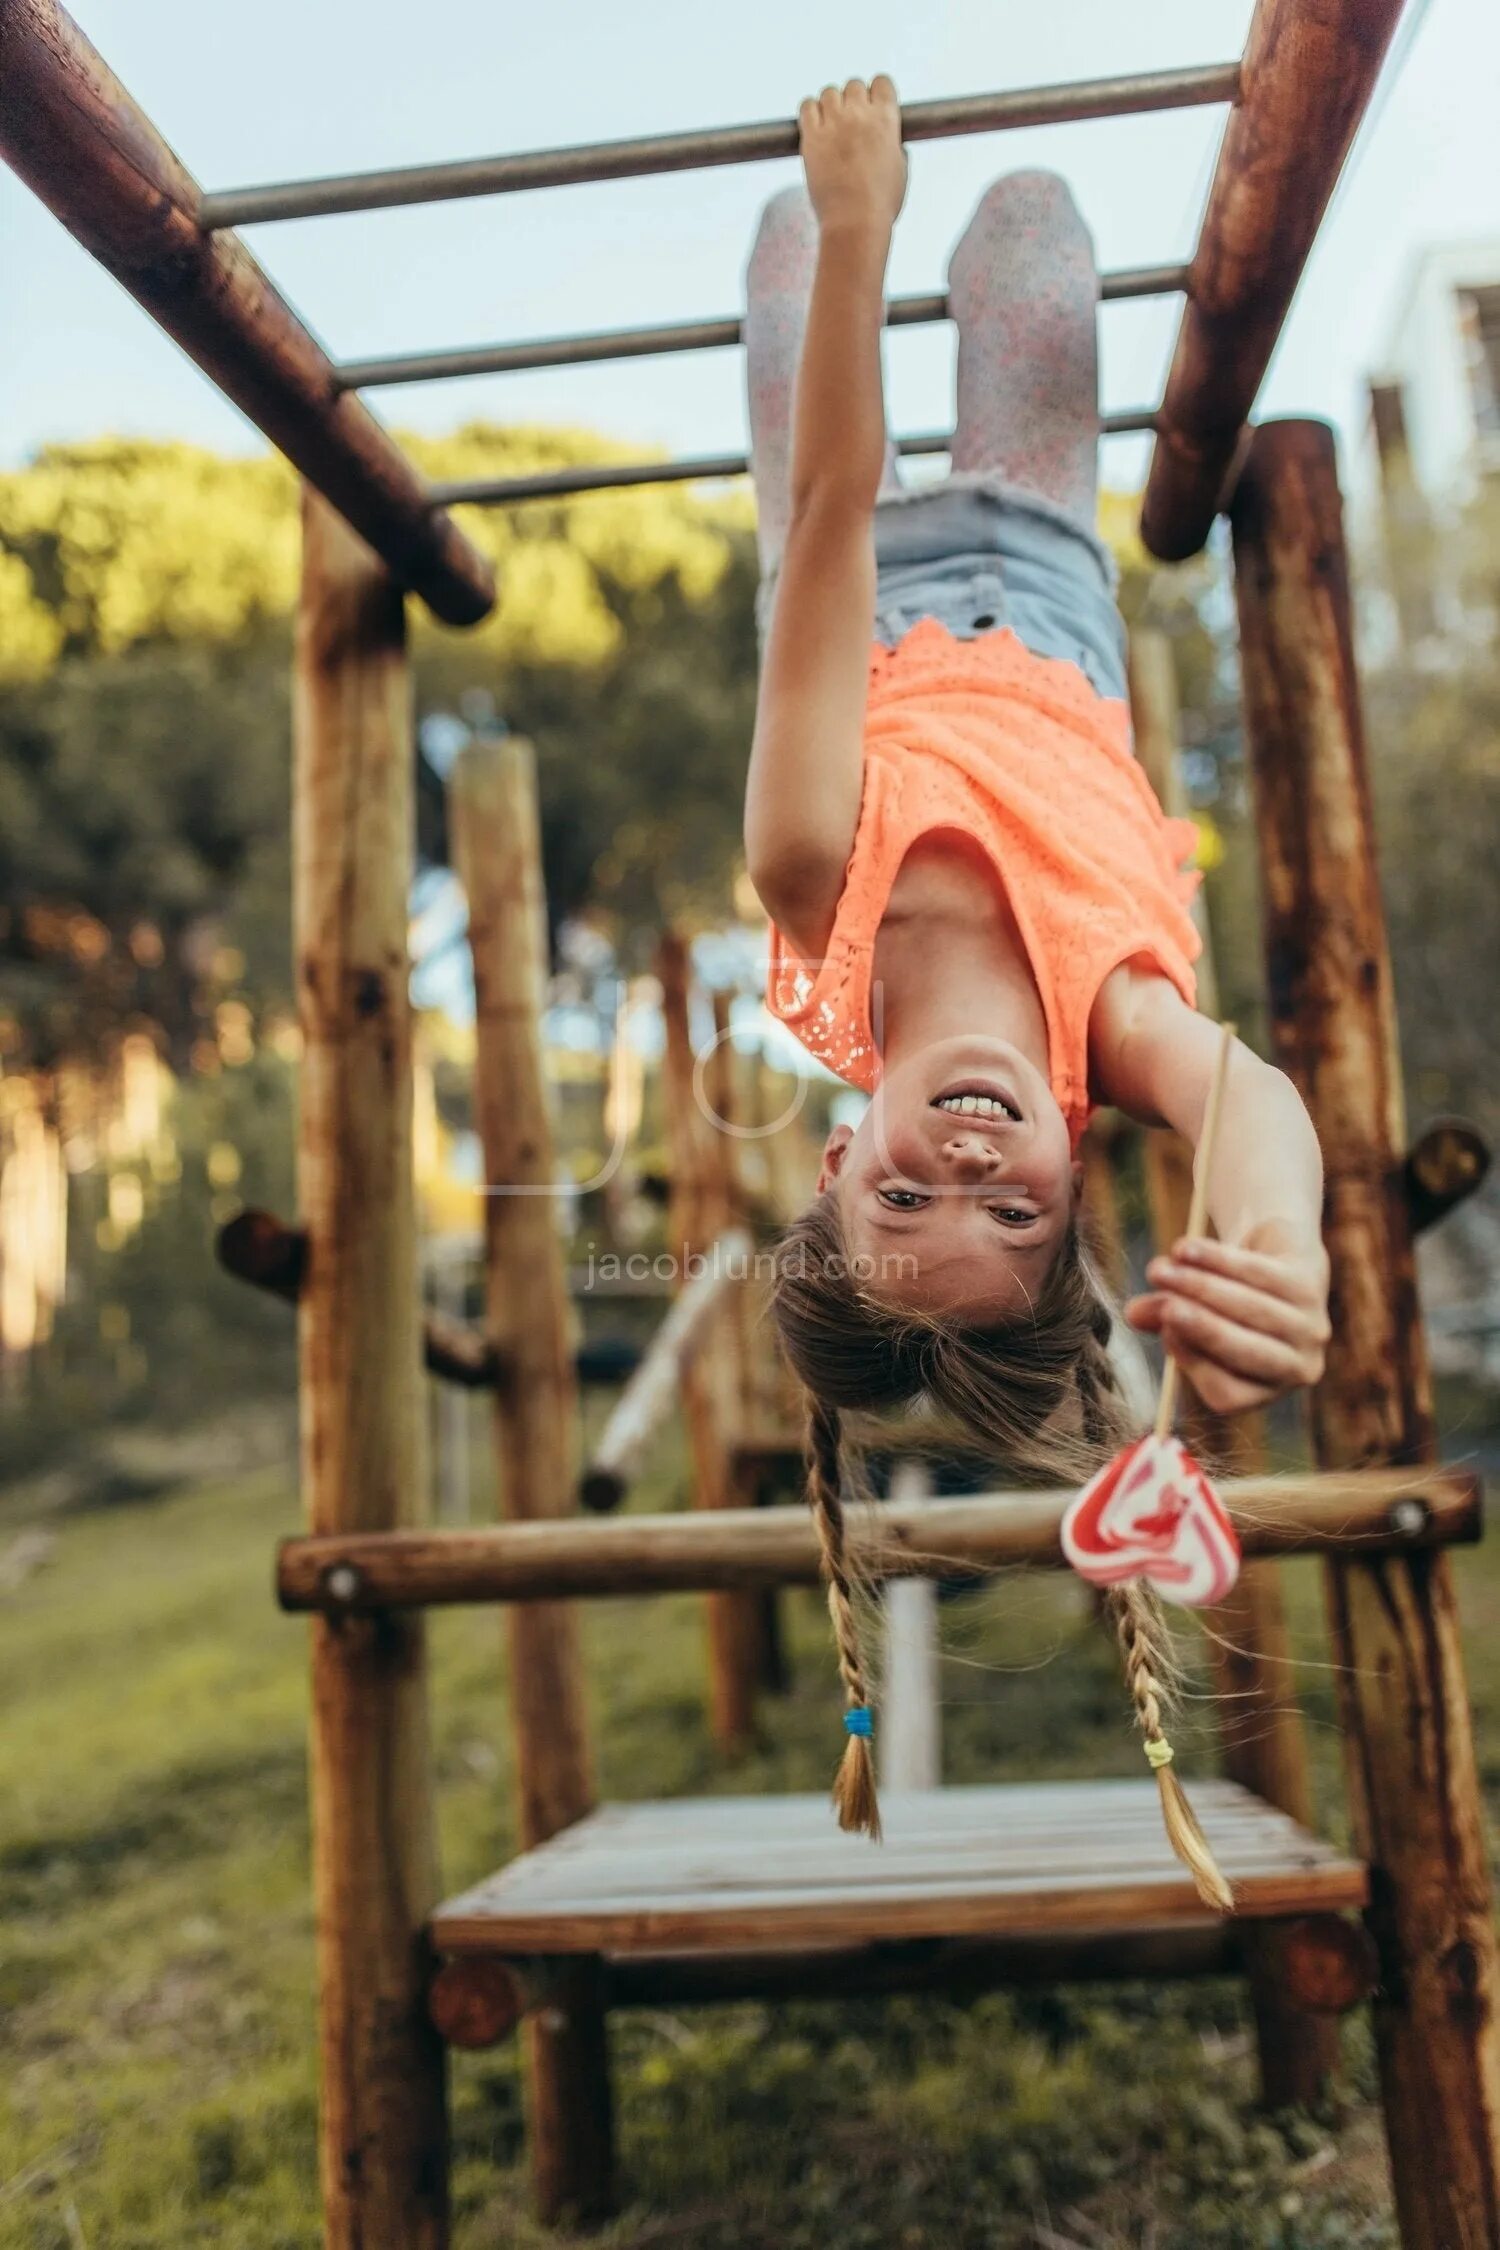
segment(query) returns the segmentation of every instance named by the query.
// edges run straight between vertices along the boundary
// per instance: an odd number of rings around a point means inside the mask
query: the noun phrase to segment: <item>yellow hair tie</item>
[[[1174,1754],[1173,1747],[1165,1737],[1145,1739],[1143,1747],[1148,1762],[1154,1771],[1173,1763]]]

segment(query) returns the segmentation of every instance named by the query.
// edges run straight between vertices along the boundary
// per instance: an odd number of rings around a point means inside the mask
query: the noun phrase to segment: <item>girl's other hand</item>
[[[900,210],[906,190],[907,168],[901,139],[899,103],[893,81],[882,73],[869,84],[852,78],[842,90],[832,86],[800,105],[801,150],[809,193],[822,230],[849,227],[889,232]]]
[[[1258,1228],[1244,1246],[1195,1237],[1179,1239],[1170,1254],[1153,1259],[1146,1270],[1152,1293],[1131,1300],[1125,1314],[1132,1328],[1157,1334],[1207,1408],[1226,1416],[1250,1409],[1321,1378],[1330,1331],[1327,1308],[1329,1267],[1321,1241],[1308,1241],[1290,1228],[1271,1224]]]

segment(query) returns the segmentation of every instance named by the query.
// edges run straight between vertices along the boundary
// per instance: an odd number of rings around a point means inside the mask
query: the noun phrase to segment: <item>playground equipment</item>
[[[795,131],[784,123],[205,197],[54,0],[0,0],[0,147],[21,176],[302,472],[308,486],[296,663],[296,951],[304,1033],[297,1256],[307,1537],[282,1556],[282,1598],[312,1611],[312,1764],[327,2241],[343,2250],[440,2250],[447,2238],[444,2046],[523,2026],[537,2195],[544,2213],[600,2211],[611,2196],[607,2011],[629,2003],[915,1986],[971,1991],[992,1980],[1245,1969],[1255,1996],[1268,2091],[1313,2091],[1328,2063],[1326,2016],[1368,1988],[1356,1908],[1374,1945],[1374,2025],[1399,2219],[1406,2250],[1500,2249],[1500,1980],[1447,1543],[1476,1533],[1473,1483],[1437,1468],[1411,1227],[1444,1199],[1442,1152],[1405,1150],[1392,990],[1374,863],[1332,434],[1316,423],[1245,424],[1311,243],[1397,22],[1400,0],[1260,0],[1239,65],[920,106],[905,116],[908,138],[1210,102],[1233,105],[1191,265],[1112,277],[1110,296],[1181,287],[1187,301],[1161,406],[1109,424],[1156,431],[1142,535],[1167,560],[1199,549],[1221,504],[1231,512],[1276,1054],[1308,1099],[1326,1155],[1335,1334],[1312,1414],[1319,1475],[1226,1489],[1252,1568],[1236,1591],[1235,1662],[1269,1724],[1226,1747],[1232,1778],[1197,1793],[1240,1905],[1232,1922],[1207,1920],[1157,1834],[1152,1783],[939,1792],[891,1801],[885,1856],[831,1832],[820,1801],[595,1808],[573,1598],[691,1586],[712,1594],[715,1723],[726,1740],[743,1724],[748,1661],[765,1662],[763,1591],[814,1575],[812,1530],[794,1514],[732,1506],[785,1438],[759,1429],[730,1351],[700,1358],[684,1385],[704,1509],[684,1518],[573,1520],[575,1399],[565,1280],[544,1194],[489,1198],[487,1356],[510,1521],[488,1530],[424,1530],[405,943],[413,761],[403,633],[406,590],[454,624],[487,612],[492,576],[446,506],[736,470],[738,457],[429,489],[356,396],[376,382],[732,343],[737,323],[586,336],[342,370],[326,357],[231,230],[237,222],[790,155]],[[461,769],[454,810],[479,986],[478,1105],[488,1180],[533,1191],[549,1184],[536,1003],[543,963],[532,799],[519,746],[487,745]],[[440,1599],[506,1604],[524,1852],[512,1869],[440,1906],[427,1765],[422,1609]],[[1270,1556],[1323,1554],[1349,1776],[1353,1850],[1345,1857],[1308,1833],[1305,1761],[1277,1667],[1284,1642]],[[878,1570],[1057,1561],[1057,1495],[892,1506],[870,1537]],[[680,1169],[676,1239],[702,1241],[714,1199]],[[899,319],[939,318],[939,299],[895,307]]]

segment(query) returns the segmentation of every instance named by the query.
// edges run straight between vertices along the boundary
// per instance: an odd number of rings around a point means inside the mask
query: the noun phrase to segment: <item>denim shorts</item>
[[[1075,663],[1102,697],[1126,698],[1125,631],[1114,599],[1115,571],[1108,549],[1076,519],[1044,500],[980,471],[880,498],[873,513],[877,577],[874,638],[891,647],[923,617],[934,617],[960,640],[1008,626],[1032,653]],[[762,635],[768,626],[775,587],[774,576],[762,582],[758,611]]]
[[[980,475],[947,481],[930,488],[881,498],[874,513],[877,580],[874,637],[891,647],[922,617],[933,617],[960,639],[1008,626],[1034,654],[1076,663],[1102,697],[1126,697],[1124,625],[1114,601],[1115,570],[1107,549],[1078,521],[1047,502]]]

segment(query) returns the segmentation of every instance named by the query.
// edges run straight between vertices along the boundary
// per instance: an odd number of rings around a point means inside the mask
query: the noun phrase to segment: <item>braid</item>
[[[1140,1579],[1110,1589],[1108,1605],[1116,1627],[1127,1679],[1147,1754],[1157,1780],[1165,1829],[1174,1853],[1190,1873],[1201,1901],[1225,1914],[1234,1908],[1233,1892],[1222,1873],[1189,1802],[1172,1769],[1173,1752],[1163,1728],[1163,1710],[1171,1701],[1171,1664],[1166,1623],[1158,1596]]]
[[[1157,1779],[1166,1834],[1178,1859],[1188,1868],[1202,1902],[1224,1913],[1232,1910],[1233,1896],[1172,1767],[1172,1750],[1164,1729],[1164,1714],[1173,1706],[1176,1672],[1168,1626],[1159,1595],[1143,1579],[1133,1579],[1110,1589],[1105,1600],[1123,1658],[1125,1677],[1148,1758]],[[1109,1346],[1113,1322],[1108,1304],[1100,1297],[1089,1322],[1089,1339],[1079,1357],[1076,1376],[1085,1440],[1102,1452],[1118,1434],[1124,1407]]]
[[[808,1498],[818,1534],[839,1670],[849,1712],[868,1713],[869,1692],[852,1585],[848,1570],[843,1497],[844,1471],[841,1416],[837,1408],[809,1393],[807,1418]],[[863,1832],[878,1840],[881,1831],[869,1735],[851,1731],[832,1791],[841,1828]]]
[[[1080,1407],[1083,1436],[1089,1447],[1103,1453],[1119,1435],[1124,1408],[1109,1346],[1113,1328],[1113,1315],[1103,1296],[1096,1296],[1089,1312],[1087,1338],[1076,1361],[1075,1378]]]

